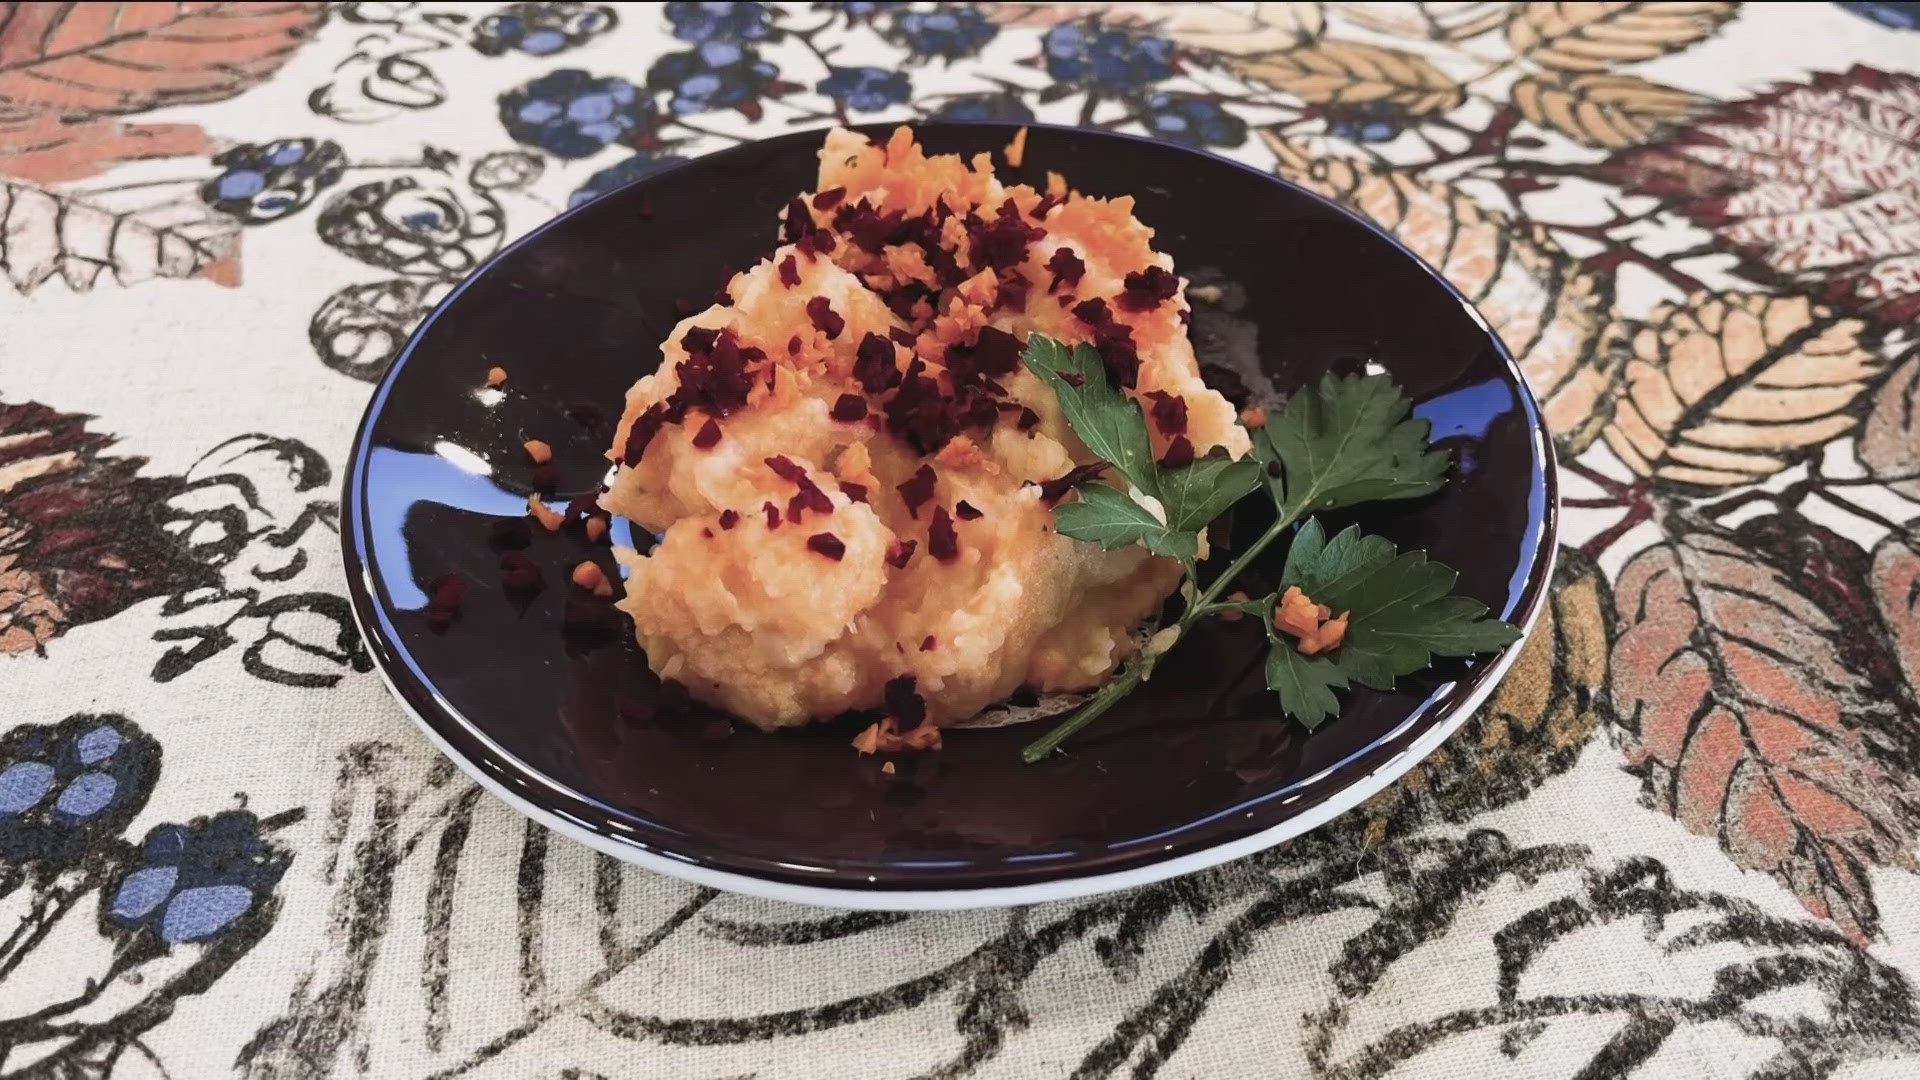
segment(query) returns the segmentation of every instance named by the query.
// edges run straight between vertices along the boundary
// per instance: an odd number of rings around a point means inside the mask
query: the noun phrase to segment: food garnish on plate
[[[928,156],[904,127],[883,145],[842,129],[826,133],[816,190],[787,204],[779,246],[668,334],[660,368],[632,385],[609,455],[618,468],[601,505],[661,537],[648,553],[618,552],[628,572],[623,608],[657,675],[766,730],[869,709],[883,716],[855,742],[864,752],[935,748],[940,729],[1021,691],[1100,691],[1029,756],[1037,759],[1143,679],[1197,618],[1258,614],[1273,641],[1269,677],[1286,711],[1312,724],[1334,712],[1331,690],[1353,681],[1376,686],[1443,656],[1498,649],[1517,633],[1473,601],[1449,596],[1453,572],[1350,529],[1329,540],[1311,519],[1296,530],[1280,595],[1221,601],[1239,569],[1315,510],[1437,490],[1447,463],[1385,377],[1332,378],[1295,396],[1251,434],[1231,404],[1203,382],[1187,333],[1184,285],[1127,198],[1096,199],[1071,191],[1056,173],[1040,188],[996,178],[990,157]],[[1256,490],[1272,498],[1280,520],[1203,589],[1197,583],[1208,521]],[[1148,636],[1136,632],[1186,580],[1180,616]]]

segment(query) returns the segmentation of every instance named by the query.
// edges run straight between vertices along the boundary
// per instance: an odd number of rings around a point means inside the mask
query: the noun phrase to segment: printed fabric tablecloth
[[[1920,351],[1920,4],[1474,3],[1178,4],[0,3],[0,1075],[7,1077],[746,1077],[1887,1078],[1920,1076]],[[1376,217],[1469,294],[1512,347],[1556,429],[1567,511],[1554,602],[1510,681],[1443,751],[1358,811],[1284,848],[1133,893],[1014,910],[930,915],[828,913],[724,895],[630,868],[527,824],[436,754],[386,695],[348,616],[338,550],[340,472],[369,390],[419,319],[484,257],[552,214],[678,159],[833,120],[1026,117],[1149,134],[1270,169]]]

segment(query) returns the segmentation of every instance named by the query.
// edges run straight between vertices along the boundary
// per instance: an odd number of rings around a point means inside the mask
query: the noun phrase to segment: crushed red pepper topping
[[[838,485],[840,489],[853,503],[869,503],[869,492],[866,485],[848,481],[841,481]]]
[[[716,421],[709,417],[690,442],[696,449],[707,450],[718,444],[721,439],[721,430]]]
[[[1055,504],[1069,491],[1080,484],[1097,478],[1107,467],[1107,462],[1095,462],[1090,464],[1076,466],[1061,476],[1044,482],[1039,485],[1043,502],[1049,505]]]
[[[1164,391],[1152,391],[1145,395],[1152,403],[1149,411],[1155,423],[1162,432],[1169,435],[1183,434],[1187,431],[1188,421],[1187,403],[1184,398]]]
[[[868,393],[880,393],[898,384],[902,378],[895,362],[895,352],[893,343],[877,334],[869,332],[857,346],[853,371],[854,377]]]
[[[911,517],[917,518],[917,510],[934,497],[936,474],[930,465],[922,464],[918,471],[908,481],[896,486]]]
[[[830,210],[842,202],[845,196],[846,192],[844,187],[836,187],[823,190],[815,194],[812,200],[814,208],[824,211]]]
[[[801,281],[796,257],[788,254],[779,265],[779,277],[783,286],[787,288],[794,288],[800,285]]]
[[[763,510],[766,516],[767,528],[770,531],[778,528],[782,522],[779,510],[771,501],[763,502]]]
[[[850,393],[839,395],[830,411],[830,415],[833,420],[840,422],[856,422],[864,419],[868,411],[867,400],[861,395]]]
[[[1174,297],[1178,290],[1179,283],[1177,276],[1158,266],[1149,266],[1143,271],[1127,274],[1123,280],[1123,292],[1118,298],[1119,306],[1126,310],[1140,312],[1151,310]]]
[[[1070,247],[1057,248],[1046,265],[1053,276],[1048,292],[1057,292],[1063,284],[1070,288],[1078,284],[1084,275],[1086,267],[1084,263]]]
[[[1076,304],[1072,307],[1072,313],[1077,319],[1091,327],[1099,328],[1112,322],[1112,315],[1106,301],[1100,298],[1092,298]]]
[[[845,553],[845,545],[835,534],[822,532],[810,536],[806,543],[807,549],[835,561],[840,561]]]
[[[822,332],[830,340],[836,339],[845,327],[845,318],[832,310],[829,299],[823,296],[816,296],[806,302],[805,309],[809,319],[814,327]]]
[[[1161,465],[1170,468],[1178,468],[1191,464],[1195,458],[1194,448],[1190,440],[1184,435],[1176,435],[1169,442],[1160,460]]]
[[[886,557],[887,564],[896,569],[903,569],[916,551],[918,541],[910,540],[895,540],[890,545]]]
[[[983,512],[964,500],[956,502],[955,513],[960,520],[976,520],[983,516]]]
[[[929,529],[929,553],[942,562],[955,560],[960,553],[957,533],[953,520],[944,507],[936,507]]]
[[[739,514],[734,510],[729,508],[723,511],[719,516],[718,522],[722,530],[731,530],[736,526],[739,520]]]

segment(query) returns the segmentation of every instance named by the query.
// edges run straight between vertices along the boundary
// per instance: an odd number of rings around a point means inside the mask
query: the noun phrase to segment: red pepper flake
[[[979,329],[972,353],[972,369],[985,376],[1004,376],[1011,375],[1020,368],[1023,345],[1015,335],[991,326]],[[1005,391],[1002,387],[998,392],[1004,395]]]
[[[934,636],[929,635],[924,638],[920,645],[920,651],[924,652],[933,650],[937,647],[937,642]]]
[[[710,540],[713,539],[715,535],[711,528],[707,528],[703,527],[701,531],[702,538]]]
[[[714,419],[708,418],[704,424],[695,435],[691,441],[692,446],[701,450],[707,450],[718,444],[721,439],[721,430]]]
[[[1104,326],[1112,321],[1112,316],[1105,299],[1093,298],[1074,305],[1071,313],[1085,324],[1096,328]]]
[[[799,335],[796,334],[791,337],[787,345],[787,354],[796,356],[801,352],[802,346],[802,341]]]
[[[1072,387],[1079,388],[1085,385],[1085,376],[1077,372],[1069,371],[1060,371],[1058,374],[1062,381]]]
[[[822,190],[814,195],[812,202],[814,208],[823,211],[831,210],[843,201],[846,191],[843,186]]]
[[[642,459],[646,449],[654,437],[665,424],[668,408],[665,403],[656,402],[635,419],[629,430],[622,452],[622,462],[630,467],[638,464]]]
[[[429,628],[437,632],[443,632],[459,617],[464,597],[470,584],[464,577],[450,573],[436,578],[430,585],[430,597],[427,609],[427,621]]]
[[[1051,210],[1065,202],[1065,197],[1052,194],[1048,194],[1043,196],[1030,213],[1037,220],[1043,220]]]
[[[1030,284],[1025,277],[1017,272],[1009,272],[1001,277],[993,304],[988,310],[989,314],[1003,310],[1022,313],[1027,309]]]
[[[907,481],[896,486],[911,516],[917,519],[917,510],[934,496],[936,476],[930,465],[922,464],[919,470]]]
[[[532,593],[544,588],[544,577],[538,566],[522,552],[510,550],[501,553],[498,566],[503,570],[502,585],[506,590],[522,593]]]
[[[836,339],[845,327],[845,319],[833,311],[827,297],[817,296],[807,301],[805,309],[809,319],[814,327],[822,332],[830,340]]]
[[[788,254],[779,265],[779,276],[784,287],[791,288],[799,287],[801,281],[796,257]]]
[[[688,329],[681,338],[681,346],[690,355],[704,354],[710,352],[720,335],[720,330],[713,328],[695,326]]]
[[[1047,268],[1054,274],[1048,292],[1057,292],[1063,284],[1070,288],[1078,284],[1084,275],[1086,268],[1084,263],[1069,247],[1061,247],[1055,251],[1048,261]]]
[[[959,554],[958,536],[953,520],[944,507],[936,507],[929,530],[929,552],[937,559],[944,562],[956,559]]]
[[[1060,477],[1040,483],[1042,501],[1049,505],[1055,504],[1069,491],[1080,484],[1095,479],[1108,465],[1104,462],[1095,462],[1091,464],[1076,466]]]
[[[911,331],[903,328],[895,327],[889,329],[888,336],[892,341],[909,348],[914,348],[917,339]]]
[[[777,475],[790,482],[798,483],[806,478],[806,470],[786,456],[782,455],[775,455],[764,459],[764,463]]]
[[[1040,422],[1040,416],[1029,407],[1021,406],[1017,426],[1018,430],[1027,431],[1037,426]]]
[[[1152,391],[1146,395],[1152,403],[1149,412],[1161,432],[1170,435],[1185,434],[1188,426],[1188,410],[1185,398],[1163,391]]]
[[[917,693],[917,679],[911,675],[903,675],[890,680],[885,684],[883,699],[888,714],[897,720],[899,728],[904,731],[917,727],[926,720],[925,700]]]
[[[907,564],[917,549],[917,541],[911,540],[895,540],[890,544],[886,559],[887,563],[895,569],[903,569]]]
[[[996,414],[990,399],[965,384],[955,385],[953,397],[945,394],[936,380],[926,374],[926,364],[917,357],[909,366],[896,393],[884,406],[889,430],[923,455],[935,453],[958,433],[963,421],[990,424]],[[984,419],[970,413],[976,403],[985,407]]]
[[[1195,458],[1194,446],[1185,435],[1176,435],[1169,442],[1160,462],[1164,467],[1177,468],[1192,464]]]
[[[531,527],[525,517],[497,519],[489,528],[488,545],[497,550],[524,549],[531,545],[532,538]]]
[[[840,561],[845,553],[845,545],[838,537],[831,533],[822,532],[810,536],[806,543],[808,549],[833,561]]]
[[[1123,280],[1123,292],[1118,298],[1119,306],[1126,310],[1138,312],[1152,310],[1173,297],[1178,292],[1178,277],[1158,266],[1149,266],[1144,271],[1127,274]]]
[[[1136,385],[1140,361],[1130,327],[1122,323],[1114,322],[1099,328],[1096,332],[1094,344],[1101,357],[1110,379],[1119,386],[1131,388]]]
[[[824,230],[816,229],[799,238],[795,243],[796,250],[811,261],[818,256],[829,255],[836,249],[836,242],[832,234]]]
[[[782,224],[784,240],[789,243],[796,241],[814,229],[814,222],[805,202],[800,197],[796,196],[789,200]]]
[[[771,531],[778,528],[782,522],[779,510],[771,501],[763,502],[763,509],[766,515],[767,529]]]
[[[732,530],[739,521],[739,515],[735,510],[728,508],[719,515],[718,522],[722,530]]]
[[[563,518],[567,523],[581,522],[599,511],[597,492],[587,492],[570,499],[563,511]]]
[[[866,485],[848,481],[843,481],[838,484],[840,489],[853,503],[869,503],[869,491]]]
[[[857,346],[853,372],[854,377],[868,393],[880,393],[900,383],[901,374],[896,365],[894,344],[890,340],[874,333],[868,333]]]
[[[964,222],[969,241],[969,258],[974,266],[999,270],[1015,267],[1025,260],[1029,245],[1047,235],[1046,230],[1025,220],[1012,200],[1008,199],[999,209],[991,222],[982,221],[978,216],[969,213]]]
[[[834,421],[850,423],[860,421],[866,417],[868,409],[867,400],[861,395],[849,393],[839,396],[830,410],[830,416]]]
[[[798,523],[801,519],[803,511],[810,509],[823,514],[830,514],[835,510],[830,497],[809,479],[803,479],[799,484],[799,491],[788,501],[787,514],[791,521]]]
[[[961,520],[976,520],[983,516],[983,512],[964,500],[960,500],[955,507],[955,514]]]

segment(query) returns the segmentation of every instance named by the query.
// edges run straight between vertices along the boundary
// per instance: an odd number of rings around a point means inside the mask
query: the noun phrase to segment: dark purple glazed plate
[[[1342,716],[1311,735],[1279,716],[1259,670],[1264,640],[1253,625],[1210,625],[1177,647],[1146,686],[1045,765],[1023,766],[1018,751],[1045,723],[953,732],[944,751],[903,762],[891,777],[848,749],[849,731],[829,727],[768,736],[682,715],[637,719],[659,690],[622,617],[580,602],[565,575],[583,557],[612,562],[580,537],[537,530],[529,555],[548,585],[530,599],[503,592],[491,525],[521,511],[534,479],[521,442],[536,437],[553,445],[560,499],[598,486],[613,417],[629,384],[655,366],[678,300],[706,302],[730,268],[750,265],[770,250],[781,205],[813,183],[818,130],[731,149],[644,179],[561,216],[503,252],[466,281],[421,327],[371,399],[346,478],[345,559],[355,613],[389,685],[435,743],[488,788],[540,822],[613,855],[709,885],[782,899],[870,909],[966,907],[1060,898],[1136,885],[1222,862],[1298,835],[1371,796],[1436,747],[1486,697],[1519,649],[1442,669],[1389,693],[1351,692]],[[1556,525],[1550,443],[1512,359],[1467,303],[1426,266],[1370,224],[1308,192],[1223,159],[1125,135],[1032,126],[1022,179],[1058,170],[1090,195],[1129,195],[1183,275],[1221,288],[1218,302],[1197,304],[1192,332],[1210,381],[1230,395],[1288,390],[1331,369],[1379,363],[1412,394],[1457,466],[1444,493],[1355,519],[1405,547],[1422,547],[1460,571],[1459,588],[1516,624],[1529,624],[1543,601]],[[1012,127],[930,123],[918,129],[931,153],[1003,148]],[[460,619],[442,633],[429,627],[426,588],[448,572],[472,579]],[[1265,524],[1246,512],[1214,533],[1217,562]],[[504,394],[476,392],[493,365],[510,372]],[[576,402],[608,410],[597,424],[568,416]]]

